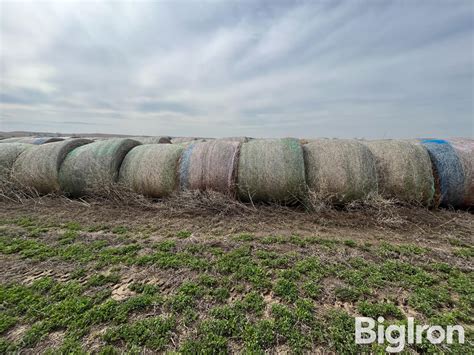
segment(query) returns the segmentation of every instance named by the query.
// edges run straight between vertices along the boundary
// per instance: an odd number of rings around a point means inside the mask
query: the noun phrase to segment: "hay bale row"
[[[380,140],[378,141],[370,141],[364,142],[376,159],[378,182],[378,187],[380,195],[386,198],[392,198],[401,201],[429,206],[433,204],[435,190],[434,181],[430,158],[427,151],[422,147],[409,141],[387,140]]]
[[[454,139],[450,139],[449,142],[459,157],[461,161],[463,167],[464,175],[464,194],[462,206],[467,207],[474,207],[474,140],[470,139],[456,138]]]
[[[253,140],[243,144],[240,153],[237,184],[238,184],[238,194],[241,199],[245,201],[277,201],[285,203],[291,203],[304,198],[306,189],[305,176],[305,168],[302,148],[297,139],[289,138],[283,139],[271,139]]]
[[[180,184],[182,189],[197,190],[211,190],[223,193],[228,195],[235,196],[236,178],[237,167],[241,143],[237,142],[220,140],[205,142],[199,142],[188,146],[184,151],[181,157],[179,174],[180,178]]]
[[[464,200],[464,193],[465,179],[463,166],[461,160],[452,146],[446,140],[422,140],[421,143],[427,150],[430,157],[435,178],[436,198],[440,205],[456,207],[462,205]]]
[[[6,143],[0,145],[0,180],[2,181],[10,179],[13,166],[19,155],[29,148],[33,147],[33,145],[21,143]]]
[[[361,143],[354,140],[345,140],[322,139],[318,140],[312,140],[303,146],[306,174],[306,179],[309,189],[315,192],[318,197],[330,200],[335,203],[345,203],[357,200],[363,200],[377,192],[377,175],[375,159],[369,149]]]
[[[42,145],[38,145],[26,150],[20,154],[13,165],[12,172],[12,178],[21,185],[29,187],[34,189],[41,193],[49,193],[59,191],[59,185],[58,174],[62,163],[66,156],[72,151],[78,147],[85,145],[92,141],[84,139],[70,139],[72,140],[61,141]]]
[[[180,157],[184,147],[179,145],[163,144],[147,144],[137,146],[130,150],[124,159],[120,169],[119,181],[134,191],[150,197],[164,197],[170,195],[179,186],[177,172]]]
[[[97,141],[77,148],[70,152],[65,159],[60,169],[59,178],[59,182],[62,190],[67,193],[73,196],[80,196],[92,191],[99,191],[115,183],[118,179],[120,167],[127,153],[133,148],[141,143],[134,140],[117,138],[101,141]]]
[[[353,140],[320,139],[308,141],[303,145],[297,139],[218,139],[205,142],[197,139],[177,144],[155,144],[161,137],[149,137],[154,144],[141,144],[137,140],[118,138],[94,142],[84,139],[73,139],[34,146],[20,143],[0,143],[0,173],[44,193],[54,192],[60,189],[71,195],[82,195],[91,190],[98,190],[120,181],[135,191],[151,197],[162,197],[170,194],[178,188],[194,190],[213,190],[248,201],[274,201],[289,203],[305,199],[308,188],[322,198],[328,198],[335,203],[345,203],[366,198],[378,192],[385,197],[422,205],[472,206],[474,201],[474,142],[470,140],[452,140],[451,144],[440,140],[425,140],[418,142],[389,140],[364,142]]]

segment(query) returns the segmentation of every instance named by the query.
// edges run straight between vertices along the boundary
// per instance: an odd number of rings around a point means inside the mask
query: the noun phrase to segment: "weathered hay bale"
[[[435,186],[437,189],[437,199],[440,205],[457,207],[463,205],[464,195],[464,171],[461,161],[453,147],[445,140],[430,139],[421,141],[421,144],[427,149],[432,163],[433,173],[435,177]]]
[[[243,200],[260,201],[277,201],[285,203],[289,203],[294,202],[305,197],[306,186],[303,153],[302,148],[297,139],[289,138],[282,139],[271,139],[253,140],[243,144],[240,153],[237,184],[239,197]]]
[[[354,140],[324,139],[312,140],[303,146],[306,172],[306,180],[309,188],[319,197],[328,199],[335,203],[347,203],[352,201],[365,199],[371,195],[377,193],[377,176],[375,159],[369,149],[362,144]]]
[[[466,207],[470,207],[474,206],[474,140],[466,138],[454,138],[449,140],[449,142],[455,150],[460,159],[463,166],[465,184],[464,185],[464,194],[463,205]]]
[[[147,144],[137,146],[130,150],[124,159],[120,170],[119,181],[130,188],[134,191],[150,197],[162,197],[170,195],[178,186],[178,176],[177,172],[179,163],[179,159],[184,148],[180,145],[162,144]]]
[[[67,156],[62,165],[60,171],[59,178],[61,189],[67,193],[74,196],[82,195],[95,190],[101,190],[109,186],[117,181],[121,164],[126,155],[129,151],[140,143],[134,140],[118,138],[94,142],[78,148],[74,150]]]
[[[394,140],[365,141],[364,143],[376,157],[379,191],[383,197],[392,198],[410,203],[421,204],[429,206],[433,203],[435,190],[434,181],[430,158],[426,149],[421,146],[408,141]]]
[[[29,144],[17,143],[6,143],[0,145],[0,180],[3,181],[10,178],[11,171],[14,163],[20,154],[33,146]]]
[[[215,140],[207,142],[199,142],[188,146],[182,154],[180,162],[180,183],[182,189],[195,190],[211,190],[234,196],[235,196],[236,173],[241,143],[221,140]]]
[[[133,139],[141,143],[142,144],[170,144],[171,142],[171,138],[168,136],[152,136],[148,137],[134,137],[130,138]]]
[[[13,180],[23,186],[32,188],[41,193],[47,193],[54,192],[59,190],[58,172],[61,165],[67,154],[76,148],[92,142],[90,140],[82,139],[72,139],[68,140],[35,146],[21,153],[13,165],[12,174]]]

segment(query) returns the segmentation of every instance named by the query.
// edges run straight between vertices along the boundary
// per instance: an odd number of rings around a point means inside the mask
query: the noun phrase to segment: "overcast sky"
[[[159,135],[301,137],[441,137],[474,136],[474,1],[347,1],[277,1],[217,1],[26,3],[0,2],[0,41],[0,130],[17,130],[67,132],[93,132]]]

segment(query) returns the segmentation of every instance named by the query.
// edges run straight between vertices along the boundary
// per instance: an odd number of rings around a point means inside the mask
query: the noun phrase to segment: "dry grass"
[[[378,195],[374,195],[362,200],[358,200],[344,205],[334,205],[329,197],[322,199],[315,192],[309,191],[310,197],[297,206],[289,206],[277,203],[243,203],[224,194],[213,191],[183,191],[175,193],[165,198],[155,199],[146,197],[131,190],[124,185],[105,181],[101,184],[89,189],[83,197],[78,199],[70,199],[66,196],[54,193],[42,195],[34,189],[27,186],[21,186],[18,182],[3,179],[0,183],[0,202],[9,204],[60,207],[67,210],[76,206],[82,206],[93,211],[97,208],[114,209],[142,218],[150,214],[170,218],[193,217],[213,218],[219,216],[226,216],[239,221],[244,225],[250,221],[277,221],[286,220],[296,225],[310,221],[316,221],[322,225],[328,225],[349,226],[353,228],[372,226],[383,229],[401,229],[429,223],[435,225],[436,211],[432,211],[424,207],[411,205],[392,199],[386,199]]]

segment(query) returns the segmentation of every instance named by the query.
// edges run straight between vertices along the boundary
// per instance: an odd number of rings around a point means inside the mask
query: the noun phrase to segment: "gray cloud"
[[[226,2],[195,2],[31,3],[25,4],[1,2],[0,21],[0,130],[47,130],[75,132],[98,131],[114,133],[221,136],[239,135],[260,136],[397,137],[428,136],[473,136],[474,98],[474,8],[470,1],[382,2],[369,0],[364,2],[340,1],[322,2],[288,1]]]

